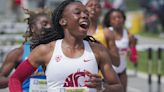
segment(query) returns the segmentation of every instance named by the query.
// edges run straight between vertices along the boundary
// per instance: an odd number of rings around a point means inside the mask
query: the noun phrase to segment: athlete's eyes
[[[47,26],[48,22],[49,21],[43,21],[42,24],[42,26]]]
[[[80,14],[82,12],[78,9],[75,9],[73,12],[76,14]]]

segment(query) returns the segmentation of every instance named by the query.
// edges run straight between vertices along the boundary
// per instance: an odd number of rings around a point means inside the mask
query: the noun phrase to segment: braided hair
[[[110,27],[111,26],[110,19],[110,15],[114,12],[120,12],[122,14],[124,21],[126,20],[126,16],[124,12],[125,11],[123,11],[119,9],[114,9],[114,8],[110,10],[105,14],[103,21],[103,26],[106,27]]]
[[[30,16],[26,18],[25,17],[25,21],[27,21],[28,26],[29,30],[28,30],[30,34],[30,36],[32,36],[32,32],[31,29],[32,31],[32,26],[36,21],[39,16],[44,16],[51,17],[51,13],[52,15],[51,10],[50,12],[47,8],[41,9],[37,9],[36,11],[32,11],[24,8],[25,14],[28,14]]]
[[[41,16],[45,16],[51,18],[52,12],[50,11],[46,8],[42,9],[38,9],[34,11],[33,11],[23,8],[26,15],[27,13],[28,17],[23,20],[27,21],[28,27],[27,31],[23,34],[23,36],[25,39],[23,43],[23,44],[28,41],[27,40],[28,38],[32,38],[30,40],[31,44],[31,48],[34,47],[36,46],[34,45],[39,43],[40,35],[39,37],[34,39],[32,36],[33,36],[32,28],[33,24],[35,24],[37,20],[37,18]],[[42,31],[41,34],[43,34]]]

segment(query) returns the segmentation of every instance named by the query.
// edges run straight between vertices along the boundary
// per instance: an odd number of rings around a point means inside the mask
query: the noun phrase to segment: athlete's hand
[[[89,79],[85,81],[85,86],[90,87],[88,88],[92,88],[101,89],[102,79],[100,75],[96,74],[89,74],[88,73]]]

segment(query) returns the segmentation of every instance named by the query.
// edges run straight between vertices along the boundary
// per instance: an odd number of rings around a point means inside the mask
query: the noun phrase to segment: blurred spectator
[[[126,5],[125,0],[114,0],[113,4],[113,8],[118,9],[122,9],[120,10],[126,11]]]
[[[102,8],[109,9],[113,8],[118,9],[120,9],[124,11],[126,10],[126,5],[125,0],[101,0],[103,1],[102,6]]]
[[[13,15],[15,19],[15,21],[21,21],[21,12],[20,8],[22,3],[22,0],[11,0],[11,9],[14,15]]]
[[[148,2],[149,4],[149,0],[140,0],[138,1],[140,6],[143,8],[147,9],[149,6]]]
[[[162,31],[164,34],[164,4],[162,4],[159,8],[157,12],[157,13],[159,20],[161,23],[163,30]]]
[[[139,3],[141,7],[145,10],[145,21],[146,27],[149,32],[153,32],[154,33],[158,32],[158,27],[157,29],[158,21],[159,19],[159,23],[160,22],[163,29],[162,32],[164,32],[164,16],[163,18],[164,14],[164,1],[162,0],[139,0]]]
[[[38,8],[44,8],[47,0],[38,0]]]
[[[144,10],[144,20],[146,31],[153,33],[157,33],[158,31],[157,32],[158,27],[157,29],[158,22],[157,17],[153,15],[156,15],[156,12],[157,8],[155,4],[156,3],[151,3],[151,1],[149,0],[139,0],[140,7],[141,6]]]
[[[105,0],[103,4],[103,8],[110,9],[112,8],[112,4],[113,3],[109,2],[109,0]]]

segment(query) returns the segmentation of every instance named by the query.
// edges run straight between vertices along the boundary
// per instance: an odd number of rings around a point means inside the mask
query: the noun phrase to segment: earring
[[[63,22],[63,25],[66,25],[66,22]]]
[[[64,19],[62,19],[59,21],[61,25],[65,26],[67,23],[68,22]]]
[[[65,20],[63,20],[63,25],[66,25],[67,21]]]

